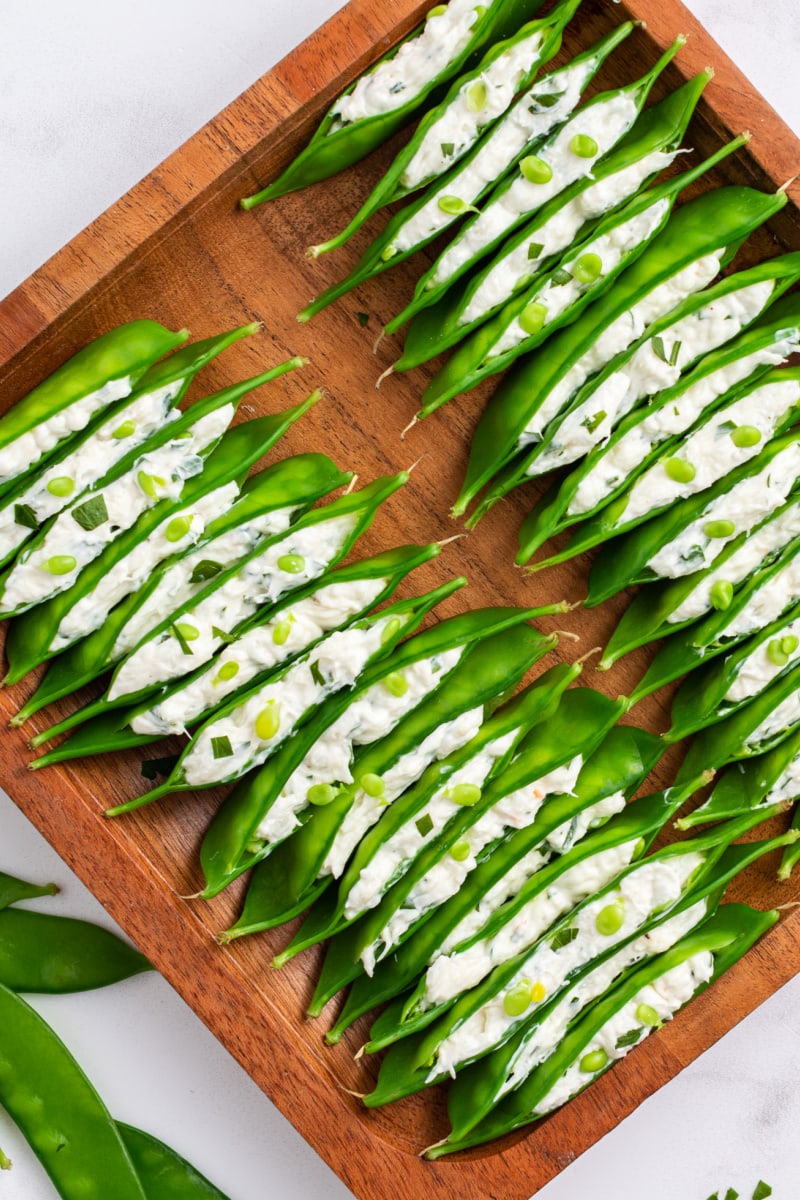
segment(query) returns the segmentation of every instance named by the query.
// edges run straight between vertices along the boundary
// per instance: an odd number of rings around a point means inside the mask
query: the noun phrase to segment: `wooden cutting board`
[[[385,338],[373,353],[379,327],[409,298],[418,267],[411,263],[386,273],[301,328],[293,317],[313,295],[348,271],[380,225],[380,217],[345,249],[312,263],[303,250],[341,228],[388,164],[402,137],[341,177],[245,214],[236,201],[270,179],[300,148],[331,101],[352,78],[416,23],[428,5],[405,0],[351,0],[350,4],[223,112],[0,304],[0,396],[6,408],[93,336],[125,319],[148,316],[201,337],[255,318],[264,321],[264,333],[236,346],[204,373],[203,391],[226,385],[294,353],[308,354],[313,364],[252,398],[258,412],[289,406],[320,384],[330,394],[281,442],[271,460],[302,450],[322,450],[366,481],[421,459],[408,486],[391,499],[359,547],[359,556],[398,544],[447,537],[461,529],[447,515],[463,475],[470,435],[490,387],[454,402],[400,440],[430,372],[389,379],[377,393],[373,382],[398,354],[400,341]],[[210,904],[181,898],[198,889],[198,845],[222,792],[206,792],[174,799],[112,823],[101,818],[105,807],[145,790],[138,757],[121,755],[29,774],[26,738],[55,719],[48,712],[6,738],[1,781],[18,804],[218,1037],[352,1190],[365,1199],[524,1200],[800,969],[800,919],[792,909],[735,970],[578,1099],[528,1132],[461,1158],[428,1165],[416,1154],[445,1133],[444,1093],[438,1089],[383,1111],[365,1112],[351,1093],[368,1091],[375,1065],[352,1057],[368,1026],[363,1022],[334,1050],[321,1041],[329,1020],[303,1020],[320,959],[309,953],[277,973],[268,964],[290,934],[281,930],[220,948],[213,938],[238,912],[244,881]],[[690,41],[656,86],[654,100],[710,63],[716,70],[686,139],[700,158],[746,127],[755,134],[748,153],[727,160],[715,179],[772,189],[792,177],[800,163],[800,143],[677,0],[635,0],[621,5],[585,0],[558,60],[562,62],[628,16],[645,22],[597,76],[596,89],[623,85],[644,71],[679,32]],[[434,586],[453,574],[466,573],[471,585],[443,606],[440,616],[488,603],[538,604],[583,597],[588,558],[527,578],[511,566],[518,523],[534,499],[534,487],[497,507],[473,534],[448,546],[440,559],[417,572],[402,594]],[[540,624],[574,633],[541,668],[604,644],[627,600],[624,596],[592,612],[577,611]],[[776,885],[774,859],[750,870],[731,894],[764,908],[798,898],[798,883]],[[797,209],[792,203],[738,256],[737,267],[800,244]],[[603,676],[587,666],[583,682],[614,695],[630,690],[651,657],[643,650]],[[656,695],[627,718],[656,731],[666,729],[669,695]],[[2,712],[9,717],[34,688],[32,679],[0,696]],[[647,790],[667,784],[679,756],[677,751],[654,773]]]

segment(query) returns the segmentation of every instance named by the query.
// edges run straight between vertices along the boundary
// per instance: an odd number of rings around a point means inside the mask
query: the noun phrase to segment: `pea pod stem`
[[[50,883],[39,885],[17,878],[0,870],[0,912],[20,901],[42,897],[56,894],[59,889],[55,883]]]

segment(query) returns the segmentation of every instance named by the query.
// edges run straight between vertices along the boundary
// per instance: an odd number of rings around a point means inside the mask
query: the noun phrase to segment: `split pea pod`
[[[628,203],[602,218],[584,239],[570,246],[552,269],[537,273],[534,281],[509,300],[495,316],[466,338],[426,387],[419,414],[425,417],[459,394],[470,391],[484,379],[501,372],[522,355],[533,351],[557,329],[574,321],[586,307],[611,287],[620,274],[634,263],[666,225],[679,192],[747,142],[745,137],[733,140],[701,164],[634,197]]]
[[[187,340],[189,331],[172,332],[152,320],[138,320],[124,324],[101,335],[77,353],[0,418],[0,494],[35,463],[49,457],[64,439],[84,428],[95,415],[110,404],[128,395],[140,378],[155,361]]]
[[[492,261],[465,280],[462,288],[446,291],[436,303],[428,306],[425,294],[412,300],[401,313],[386,325],[386,333],[393,333],[410,320],[401,357],[394,365],[394,371],[410,370],[461,341],[552,262],[588,224],[635,194],[646,182],[673,161],[697,101],[711,75],[708,70],[695,77],[661,101],[641,111],[629,132],[597,163],[590,178],[579,180],[542,208],[541,212],[506,240]],[[607,44],[603,41],[542,81],[540,86],[566,89],[579,66],[594,67],[594,57]],[[568,90],[558,106],[565,102]]]
[[[239,202],[246,209],[328,178],[358,161],[405,126],[429,100],[434,100],[448,81],[461,72],[485,46],[514,32],[538,6],[537,0],[491,0],[481,5],[472,0],[452,0],[446,5],[434,6],[419,26],[346,89],[329,110],[307,146],[272,184]]]
[[[489,401],[475,432],[466,479],[453,511],[462,514],[481,489],[516,456],[541,439],[548,425],[562,412],[587,379],[640,337],[647,327],[710,282],[743,240],[786,203],[785,193],[765,194],[753,189],[735,186],[718,188],[686,202],[673,213],[667,225],[636,262],[617,279],[615,287],[603,295],[570,326],[557,332],[548,342],[546,353],[543,349],[518,362]],[[541,502],[523,528],[526,553],[529,536],[549,536],[548,499]]]
[[[459,1138],[449,1138],[426,1151],[426,1157],[431,1159],[491,1140],[543,1117],[580,1092],[693,998],[723,974],[779,919],[778,910],[763,913],[740,904],[727,904],[668,950],[644,962],[594,1005],[564,1036],[546,1060],[534,1069],[522,1085],[501,1099],[495,1109]]]
[[[340,234],[309,250],[314,257],[344,245],[350,238],[377,210],[435,182],[444,174],[450,177],[451,169],[472,150],[478,140],[482,142],[519,94],[529,89],[539,68],[558,51],[563,27],[579,6],[580,0],[562,0],[547,18],[527,23],[510,38],[492,46],[477,66],[457,78],[441,103],[426,113],[409,141],[401,150],[357,213]],[[519,110],[519,100],[513,110]]]

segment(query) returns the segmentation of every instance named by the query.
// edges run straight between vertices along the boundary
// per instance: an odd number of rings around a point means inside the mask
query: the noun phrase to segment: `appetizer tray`
[[[351,79],[409,30],[431,5],[413,0],[353,0],[0,304],[0,396],[5,409],[92,337],[123,320],[146,316],[201,337],[259,318],[264,332],[238,344],[204,373],[207,391],[253,374],[294,353],[310,357],[313,364],[255,395],[258,411],[289,407],[320,384],[329,393],[280,443],[272,459],[305,450],[323,450],[365,482],[418,461],[409,484],[386,504],[358,553],[449,537],[463,528],[447,516],[466,463],[468,440],[489,388],[457,400],[401,438],[429,375],[423,369],[390,379],[376,392],[375,379],[398,355],[400,342],[386,338],[372,351],[379,329],[410,297],[417,268],[412,261],[358,290],[302,327],[294,316],[313,295],[348,271],[379,224],[373,223],[342,250],[311,263],[303,251],[343,227],[397,150],[398,140],[338,177],[245,214],[236,201],[275,177],[303,144],[330,103]],[[49,712],[6,734],[1,781],[12,797],[203,1020],[356,1195],[371,1200],[422,1198],[524,1200],[800,969],[800,911],[792,909],[742,962],[668,1026],[575,1100],[535,1127],[477,1152],[430,1165],[416,1155],[445,1133],[444,1094],[437,1089],[380,1111],[364,1111],[354,1093],[368,1092],[376,1064],[353,1058],[367,1026],[357,1025],[335,1049],[322,1043],[331,1018],[303,1019],[320,959],[308,952],[277,973],[269,964],[294,927],[220,946],[213,938],[237,913],[243,887],[234,887],[212,902],[187,899],[199,887],[198,844],[221,793],[185,795],[110,822],[102,811],[147,789],[138,755],[121,755],[29,773],[27,738],[50,722]],[[746,127],[754,133],[750,148],[727,160],[711,179],[775,189],[800,170],[800,143],[677,0],[584,0],[556,61],[561,62],[629,16],[644,23],[604,66],[591,90],[623,85],[644,71],[679,32],[690,40],[656,85],[653,100],[709,64],[716,70],[688,132],[694,162]],[[542,604],[585,595],[586,558],[529,577],[512,567],[516,529],[534,494],[523,488],[416,574],[403,595],[465,573],[471,584],[444,605],[440,616],[487,604]],[[605,643],[629,597],[620,596],[590,613],[581,609],[539,623],[544,630],[563,628],[581,639],[562,638],[557,655],[572,660]],[[763,908],[798,900],[800,881],[777,884],[774,856],[749,869],[730,894]],[[737,267],[800,245],[798,210],[792,202],[739,253]],[[651,654],[642,650],[603,675],[587,664],[582,682],[614,695],[628,692],[642,675]],[[625,719],[659,732],[666,728],[669,696],[658,692]],[[32,680],[0,694],[0,712],[8,719],[35,686]],[[650,780],[648,790],[667,785],[681,755],[677,747]]]

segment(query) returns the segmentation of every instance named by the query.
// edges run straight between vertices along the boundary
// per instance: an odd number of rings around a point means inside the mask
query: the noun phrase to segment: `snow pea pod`
[[[746,237],[786,203],[785,192],[768,195],[747,187],[720,187],[688,201],[673,213],[665,229],[613,287],[570,326],[557,332],[544,350],[520,361],[495,392],[479,422],[473,442],[465,483],[452,511],[461,514],[481,489],[516,455],[541,439],[547,426],[563,410],[586,379],[638,339],[647,326],[709,283]],[[523,528],[527,537],[547,521],[544,500]],[[542,518],[531,531],[528,526],[542,511]]]
[[[800,793],[800,777],[798,773],[798,759],[800,755],[800,731],[796,731],[765,754],[733,763],[724,771],[707,800],[677,821],[676,826],[683,830],[716,820],[726,820],[754,810],[766,810],[777,804],[793,802]]]
[[[392,366],[394,371],[406,371],[438,355],[470,333],[539,272],[548,267],[586,225],[630,197],[674,158],[695,106],[711,74],[707,70],[638,115],[630,131],[596,165],[590,178],[579,180],[547,204],[535,218],[509,237],[493,261],[468,277],[462,288],[447,290],[434,304],[428,305],[426,293],[414,298],[384,329],[392,334],[410,319],[401,358]],[[541,81],[557,90],[565,86],[579,65],[594,67],[594,56],[606,46],[604,41]]]
[[[69,993],[107,986],[152,968],[146,958],[114,934],[95,924],[62,916],[9,908],[0,913],[0,983],[15,991],[30,993]]]
[[[0,984],[0,1103],[19,1127],[64,1200],[85,1200],[89,1197],[112,1197],[116,1200],[146,1200],[146,1195],[117,1129],[100,1098],[62,1042],[30,1006],[11,991]]]
[[[581,0],[562,0],[548,17],[527,23],[510,38],[492,46],[477,66],[456,79],[441,103],[426,113],[411,138],[401,150],[355,216],[338,235],[310,249],[312,258],[342,246],[377,210],[435,182],[443,174],[451,178],[451,170],[500,119],[518,94],[529,89],[539,68],[558,51],[564,26],[579,6]]]
[[[0,418],[0,495],[34,463],[50,456],[64,439],[83,428],[103,408],[129,394],[137,381],[156,360],[188,339],[187,329],[174,333],[152,320],[138,320],[124,324],[101,335],[77,353]]]
[[[56,894],[59,890],[56,884],[52,883],[37,885],[0,871],[0,912],[12,905],[24,900],[37,898]]]
[[[451,0],[447,6],[436,5],[421,24],[350,86],[328,111],[309,143],[272,184],[239,202],[246,209],[328,178],[357,162],[407,124],[427,101],[435,98],[445,84],[464,69],[485,46],[514,32],[540,4],[535,0],[492,0],[480,5],[471,0]]]
[[[149,1134],[118,1121],[116,1126],[149,1200],[229,1200],[221,1191],[171,1148]]]
[[[720,977],[779,919],[779,911],[762,912],[737,904],[726,904],[669,950],[650,959],[629,974],[570,1029],[543,1063],[534,1069],[522,1085],[501,1099],[497,1107],[460,1138],[449,1138],[424,1152],[429,1160],[485,1142],[539,1119],[585,1088],[686,1003]]]
[[[732,140],[700,164],[640,194],[601,219],[584,239],[570,246],[552,269],[537,273],[533,283],[511,298],[493,318],[470,335],[426,386],[418,416],[428,416],[452,398],[477,386],[484,379],[499,373],[524,354],[534,350],[557,329],[574,321],[585,307],[607,291],[623,271],[631,266],[665,227],[679,192],[747,142],[747,136]]]

